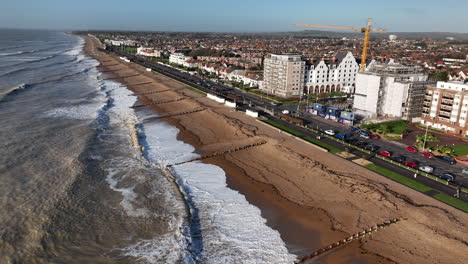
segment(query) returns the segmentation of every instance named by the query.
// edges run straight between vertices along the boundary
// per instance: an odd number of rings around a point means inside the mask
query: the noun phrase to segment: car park
[[[431,159],[435,157],[434,156],[432,153],[428,152],[423,152],[422,154],[423,156]]]
[[[387,157],[391,157],[391,153],[388,151],[382,151],[378,153],[381,155]]]
[[[331,136],[335,135],[335,131],[333,130],[326,130],[323,132],[329,135],[333,135]]]
[[[359,141],[355,144],[357,147],[364,148],[368,143],[364,141],[363,141]]]
[[[424,166],[419,167],[419,171],[420,170],[424,172],[431,173],[434,171],[434,168],[430,166],[426,165]]]
[[[443,173],[445,174],[435,175],[439,178],[447,181],[453,181],[455,178],[455,176],[449,173]]]
[[[403,163],[405,164],[405,165],[413,168],[417,167],[417,163],[414,161],[407,161]]]
[[[415,147],[411,146],[406,147],[407,150],[411,152],[418,152],[418,151]]]
[[[452,157],[446,156],[438,156],[438,158],[445,162],[446,162],[452,165],[456,164],[455,158],[454,160]]]
[[[367,134],[363,133],[359,135],[361,136],[360,137],[367,139],[368,139],[371,137]]]
[[[391,159],[397,162],[401,163],[405,161],[407,159],[403,156],[395,156],[391,157]]]
[[[363,148],[369,151],[374,152],[380,147],[373,145],[368,145]]]

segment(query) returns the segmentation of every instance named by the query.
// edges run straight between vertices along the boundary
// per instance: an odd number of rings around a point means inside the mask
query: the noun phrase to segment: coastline
[[[86,37],[86,54],[96,59],[103,65],[111,61],[114,66],[103,69],[118,76],[128,76],[137,72],[140,76],[118,80],[135,92],[141,92],[171,89],[178,90],[138,97],[145,104],[151,101],[171,100],[183,96],[188,99],[172,103],[150,106],[149,108],[161,114],[194,109],[201,106],[208,109],[194,114],[168,118],[164,120],[179,129],[178,139],[195,147],[200,153],[208,153],[264,140],[269,141],[266,145],[247,150],[207,159],[202,162],[219,166],[226,172],[228,186],[244,195],[249,202],[260,209],[269,226],[279,231],[289,250],[302,256],[328,244],[344,238],[348,235],[386,220],[397,217],[403,219],[402,223],[360,241],[353,242],[319,260],[330,263],[346,263],[350,261],[374,263],[418,263],[424,261],[459,263],[468,257],[466,235],[463,231],[467,221],[467,215],[347,161],[327,153],[323,153],[257,122],[253,119],[209,100],[187,89],[181,84],[162,75],[149,72],[139,65],[125,63],[112,56],[103,54],[95,50],[93,39]],[[131,85],[150,80],[154,83],[147,85]]]

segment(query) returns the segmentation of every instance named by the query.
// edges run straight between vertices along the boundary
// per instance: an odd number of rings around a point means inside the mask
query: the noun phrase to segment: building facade
[[[180,53],[174,53],[170,55],[169,59],[169,63],[171,63],[184,66],[189,68],[193,67],[193,64],[188,61],[193,59],[193,58],[189,56],[185,56],[184,54]]]
[[[464,136],[468,136],[468,85],[461,82],[450,81],[452,82],[437,82],[437,86],[428,88],[425,95],[421,120],[421,124],[448,132]]]
[[[137,48],[137,52],[136,54],[141,56],[154,57],[161,57],[161,51],[156,50],[153,48],[139,47]]]
[[[300,96],[303,90],[304,84],[305,66],[305,62],[301,59],[300,55],[290,54],[285,54],[281,55],[277,54],[270,54],[264,61],[264,79],[263,84],[261,87],[261,91],[281,97],[291,97]]]
[[[355,58],[351,52],[338,52],[331,60],[327,61],[323,59],[319,61],[313,62],[309,65],[307,65],[307,69],[305,77],[305,84],[307,93],[323,93],[340,92],[353,93],[355,85],[356,75],[359,70],[359,66]]]
[[[367,72],[358,73],[356,77],[356,87],[354,97],[354,106],[356,113],[362,115],[366,118],[375,118],[379,117],[388,118],[398,118],[414,122],[419,122],[427,83],[427,75],[421,72],[420,68],[416,66],[407,66],[391,62],[389,63],[374,63]]]

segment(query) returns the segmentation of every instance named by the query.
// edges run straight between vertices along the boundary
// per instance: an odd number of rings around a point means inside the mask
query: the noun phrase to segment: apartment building
[[[354,98],[354,106],[356,113],[362,115],[366,118],[375,118],[379,117],[388,118],[399,118],[413,122],[420,122],[420,115],[422,108],[425,92],[427,85],[427,75],[421,72],[421,69],[417,66],[409,66],[396,63],[391,61],[388,63],[374,63],[367,72],[357,73],[356,80],[356,88]]]
[[[437,82],[436,87],[429,87],[426,92],[424,98],[422,115],[421,120],[421,124],[434,128],[443,130],[447,132],[464,136],[468,136],[468,82],[466,85],[463,82],[451,81],[449,82]]]
[[[339,52],[330,60],[322,60],[313,62],[309,65],[307,65],[307,69],[305,77],[305,83],[308,93],[319,93],[344,92],[353,93],[355,85],[356,75],[359,70],[359,66],[355,58],[351,52]]]
[[[153,49],[155,48],[142,47],[138,47],[137,49],[137,53],[136,54],[141,56],[152,57],[161,57],[161,51],[157,50]]]
[[[171,63],[184,66],[189,68],[194,67],[194,64],[190,60],[194,59],[193,58],[189,56],[185,56],[184,54],[180,53],[174,53],[170,55],[169,59],[169,63]]]
[[[261,90],[269,94],[281,97],[293,97],[301,95],[304,86],[305,62],[301,59],[300,55],[292,54],[270,54],[264,61],[264,81]]]

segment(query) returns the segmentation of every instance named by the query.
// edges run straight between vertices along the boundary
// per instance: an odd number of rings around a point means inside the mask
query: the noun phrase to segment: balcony
[[[451,112],[452,110],[452,106],[445,105],[441,105],[440,108],[442,110]]]
[[[446,105],[451,106],[453,105],[453,100],[442,99],[441,102],[442,105]]]
[[[431,101],[432,100],[432,96],[430,95],[425,95],[424,99],[428,101]]]
[[[431,102],[424,101],[423,104],[425,107],[430,107],[431,106]]]
[[[447,99],[452,100],[454,99],[454,95],[452,94],[443,94],[442,97],[443,99]]]
[[[439,116],[446,117],[450,118],[451,112],[441,111],[439,111]]]

